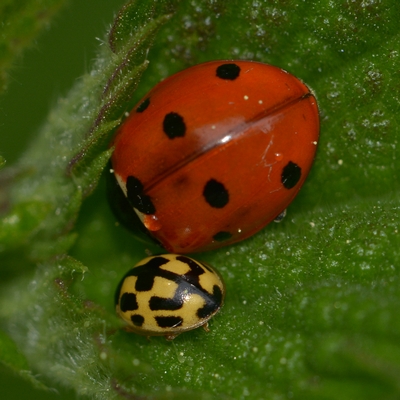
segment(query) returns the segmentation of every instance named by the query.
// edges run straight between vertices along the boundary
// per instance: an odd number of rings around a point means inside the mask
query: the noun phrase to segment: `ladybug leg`
[[[275,216],[274,222],[278,223],[282,221],[285,217],[287,213],[287,209],[283,210],[276,218]]]
[[[165,335],[166,340],[171,341],[175,339],[179,334],[179,333],[177,334],[169,334]]]
[[[203,328],[207,333],[210,332],[209,325],[207,321],[203,326]]]

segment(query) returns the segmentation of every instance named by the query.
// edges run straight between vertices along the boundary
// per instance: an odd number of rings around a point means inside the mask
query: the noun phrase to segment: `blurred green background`
[[[69,0],[66,5],[56,16],[51,25],[44,31],[30,48],[19,58],[11,71],[8,89],[0,98],[0,145],[1,153],[9,165],[15,161],[30,141],[34,140],[36,132],[45,118],[51,107],[59,96],[66,94],[76,80],[85,72],[89,70],[95,56],[98,45],[98,40],[103,40],[115,14],[125,2],[124,0],[99,1],[95,0]],[[31,385],[13,374],[0,365],[0,376],[1,398],[5,400],[23,399],[58,400],[76,399],[76,392],[66,391],[59,387],[54,388],[54,392],[46,392],[34,389]],[[43,102],[36,99],[48,99]]]
[[[17,61],[10,73],[9,85],[7,90],[0,98],[0,150],[8,165],[15,161],[30,140],[34,139],[36,133],[51,107],[58,97],[66,94],[74,82],[85,72],[89,71],[98,47],[98,40],[102,41],[116,13],[125,1],[121,0],[102,1],[90,0],[81,1],[77,0],[69,0],[55,17],[51,25],[44,31],[30,48]],[[37,99],[48,99],[43,102]]]

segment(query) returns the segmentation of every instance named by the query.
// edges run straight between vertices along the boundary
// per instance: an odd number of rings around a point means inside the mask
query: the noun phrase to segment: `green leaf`
[[[21,1],[3,0],[0,6],[0,18],[2,22],[0,34],[0,92],[5,90],[8,79],[8,71],[17,57],[19,56],[24,48],[30,45],[40,32],[47,26],[54,15],[66,1],[62,0],[25,0]]]
[[[5,274],[0,294],[0,322],[33,370],[82,394],[101,399],[148,397],[156,398],[231,399],[257,398],[278,399],[393,399],[399,397],[400,348],[399,233],[399,142],[400,34],[397,27],[400,4],[395,0],[352,2],[248,1],[214,2],[198,1],[129,3],[117,16],[109,37],[110,48],[103,44],[92,73],[85,76],[51,114],[38,138],[11,173],[5,168],[2,175],[12,176],[2,188],[5,220],[16,213],[22,221],[16,230],[3,235],[4,257],[0,262],[8,272],[19,266],[16,256],[11,257],[6,249],[28,250],[31,260],[44,260],[32,270],[32,261],[19,278]],[[220,313],[211,320],[209,334],[200,329],[183,334],[170,343],[161,337],[148,339],[124,331],[114,312],[113,296],[116,285],[127,270],[153,250],[136,241],[116,223],[106,202],[104,179],[100,175],[110,153],[107,143],[125,111],[159,80],[193,63],[220,58],[253,59],[278,65],[304,80],[316,92],[321,112],[321,136],[316,162],[305,186],[289,208],[287,218],[239,244],[194,257],[210,262],[224,277],[227,289],[226,302]],[[35,210],[34,205],[49,204],[51,211]],[[143,79],[136,91],[136,83],[143,72]],[[53,257],[68,251],[70,256]]]
[[[29,368],[28,362],[25,357],[20,351],[16,345],[10,337],[4,333],[5,332],[0,331],[0,362],[5,365],[25,379],[31,383],[38,389],[47,389],[47,387],[41,382],[35,378]]]
[[[157,30],[170,16],[164,13],[164,6],[153,3],[153,18],[149,21],[147,15],[138,15],[132,23],[137,30],[125,38],[124,44],[116,55],[110,47],[104,46],[91,73],[84,76],[65,99],[61,99],[51,112],[38,137],[15,168],[16,172],[8,174],[15,177],[15,186],[0,188],[0,195],[8,211],[0,225],[6,226],[8,230],[0,239],[0,252],[5,250],[11,237],[13,243],[24,243],[29,236],[28,253],[31,260],[43,260],[49,257],[66,252],[73,242],[71,235],[66,241],[63,236],[68,235],[74,224],[83,199],[93,190],[108,160],[111,151],[106,149],[113,130],[119,123],[126,106],[126,100],[136,86],[148,63],[146,59],[147,53]],[[17,213],[30,215],[30,211],[23,211],[27,206],[27,198],[32,199],[41,211],[45,210],[45,215],[36,212],[37,220],[27,224],[24,218],[13,218]]]
[[[25,241],[26,241],[32,231],[37,228],[42,220],[48,212],[50,205],[43,202],[38,202],[33,201],[29,202],[21,203],[17,205],[8,213],[6,217],[0,220],[0,243],[2,243],[2,247],[9,249],[19,245]],[[15,227],[17,224],[20,229],[17,234]]]

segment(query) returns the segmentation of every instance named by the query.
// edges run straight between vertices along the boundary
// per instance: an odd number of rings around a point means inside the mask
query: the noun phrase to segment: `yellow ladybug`
[[[118,286],[116,293],[116,312],[122,319],[128,323],[128,330],[145,336],[165,336],[168,340],[172,340],[181,333],[202,326],[208,331],[208,320],[219,311],[223,303],[225,292],[225,286],[223,280],[215,270],[205,263],[196,261],[186,256],[170,254],[148,257],[137,264],[125,275]]]

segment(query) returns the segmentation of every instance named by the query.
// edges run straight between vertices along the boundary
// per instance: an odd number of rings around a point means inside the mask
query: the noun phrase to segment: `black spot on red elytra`
[[[289,162],[283,169],[281,175],[281,181],[283,185],[286,189],[290,189],[294,187],[299,181],[301,177],[301,168],[296,164],[291,161],[289,161]]]
[[[138,305],[137,301],[136,296],[134,293],[130,293],[126,292],[121,296],[120,303],[120,310],[123,312],[129,311],[133,311],[138,309]]]
[[[142,315],[136,314],[137,315],[132,315],[131,318],[132,323],[136,326],[142,326],[144,322],[144,317]]]
[[[182,116],[177,113],[173,112],[169,112],[164,118],[163,125],[163,129],[164,133],[168,136],[169,139],[173,139],[178,137],[182,137],[185,135],[186,131],[186,125]]]
[[[183,319],[179,317],[173,316],[168,316],[164,317],[158,316],[160,317],[155,317],[155,319],[159,327],[164,328],[174,328],[179,326],[182,325]]]
[[[139,113],[141,113],[147,109],[150,103],[150,98],[145,99],[137,108],[136,111]]]
[[[240,74],[240,68],[237,64],[231,63],[227,63],[219,66],[216,70],[216,76],[221,79],[228,80],[235,80]]]
[[[228,204],[229,200],[229,195],[228,191],[223,184],[214,179],[210,179],[204,187],[203,191],[203,195],[206,201],[211,207],[216,208],[223,208]]]
[[[131,205],[139,211],[147,215],[151,214],[155,214],[156,210],[152,202],[150,197],[144,193],[144,189],[143,185],[139,179],[133,176],[128,176],[126,184],[127,192],[127,198]]]
[[[213,239],[219,242],[225,241],[230,239],[232,238],[232,234],[229,232],[225,231],[221,231],[217,233],[213,236]]]

